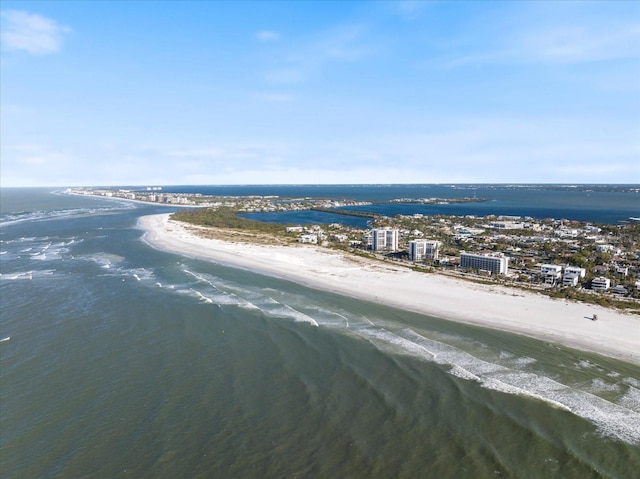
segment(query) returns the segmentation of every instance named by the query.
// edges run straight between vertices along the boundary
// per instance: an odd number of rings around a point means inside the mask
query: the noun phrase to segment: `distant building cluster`
[[[570,266],[565,266],[554,264],[542,264],[540,267],[540,275],[545,284],[554,286],[562,284],[562,286],[572,287],[576,287],[581,279],[585,278],[586,272],[585,268]]]

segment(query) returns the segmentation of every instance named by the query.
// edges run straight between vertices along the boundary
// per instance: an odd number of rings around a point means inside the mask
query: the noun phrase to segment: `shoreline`
[[[553,299],[543,295],[500,286],[472,283],[436,274],[420,273],[397,265],[374,262],[366,259],[308,245],[277,246],[255,244],[249,248],[243,243],[204,238],[196,234],[197,229],[206,229],[169,220],[169,213],[139,217],[138,224],[145,232],[143,239],[151,246],[157,249],[251,271],[295,282],[308,287],[443,319],[514,333],[590,352],[640,365],[640,317],[626,314],[596,305]],[[589,320],[595,312],[599,318],[598,322]]]
[[[201,208],[201,207],[193,205],[170,204],[131,199],[119,197],[111,197],[99,195],[91,194],[84,194],[71,192],[61,191],[57,194],[71,196],[92,198],[97,199],[101,199],[109,201],[117,201],[128,202],[136,204],[152,206],[182,208]]]

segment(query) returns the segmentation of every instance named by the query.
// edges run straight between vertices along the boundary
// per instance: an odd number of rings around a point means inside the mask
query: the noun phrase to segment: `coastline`
[[[171,204],[152,202],[119,197],[111,197],[93,194],[83,194],[72,192],[61,191],[59,194],[72,196],[92,198],[105,200],[112,201],[119,201],[126,202],[143,205],[147,205],[164,207],[183,208],[198,208],[198,206],[192,205]]]
[[[435,317],[515,333],[581,350],[593,352],[631,363],[640,364],[640,317],[589,304],[552,299],[546,296],[500,286],[471,283],[441,275],[420,273],[396,265],[376,262],[309,245],[276,246],[272,245],[253,245],[249,248],[243,243],[204,238],[196,234],[198,227],[170,221],[168,213],[141,217],[138,224],[145,231],[144,240],[157,249],[240,268],[284,279],[310,287]],[[595,312],[599,318],[598,322],[589,320]]]

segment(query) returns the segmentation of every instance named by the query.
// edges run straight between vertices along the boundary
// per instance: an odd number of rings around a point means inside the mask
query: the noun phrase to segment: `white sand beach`
[[[397,265],[367,260],[314,246],[303,245],[277,246],[241,243],[204,238],[194,233],[194,227],[170,220],[168,214],[141,217],[139,224],[146,231],[145,240],[155,248],[223,264],[242,268],[296,282],[310,287],[437,317],[521,334],[583,350],[595,352],[640,365],[640,316],[622,313],[594,305],[553,299],[543,295],[499,286],[478,284],[436,274],[419,273]],[[598,321],[590,321],[594,313],[598,315]]]

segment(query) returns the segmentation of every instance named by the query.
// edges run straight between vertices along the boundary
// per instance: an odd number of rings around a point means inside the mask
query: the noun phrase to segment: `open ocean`
[[[640,366],[506,333],[459,324],[302,287],[293,283],[149,248],[137,223],[139,216],[169,211],[164,207],[51,193],[51,189],[4,189],[0,191],[0,477],[5,478],[447,478],[634,478],[640,470]],[[612,223],[638,214],[638,193],[567,191],[540,193],[515,189],[495,201],[513,214],[533,214],[527,208],[544,210],[543,215]],[[337,196],[363,199],[441,196],[395,186],[394,191],[365,187],[300,187],[278,187],[296,192],[293,196]],[[225,187],[215,194],[284,194],[275,187]],[[485,203],[473,203],[468,208],[489,208]]]

